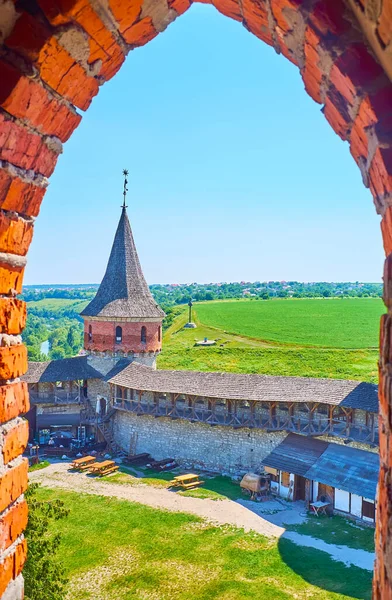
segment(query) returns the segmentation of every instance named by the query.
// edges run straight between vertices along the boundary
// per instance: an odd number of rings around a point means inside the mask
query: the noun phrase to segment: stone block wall
[[[28,410],[27,388],[17,378],[27,370],[26,352],[18,337],[24,325],[25,305],[14,298],[21,290],[27,252],[32,236],[33,228],[47,184],[65,143],[81,121],[81,112],[86,110],[102,85],[117,73],[129,51],[146,44],[191,6],[191,0],[34,0],[26,2],[2,1],[0,8],[0,41],[2,45],[0,60],[0,350],[0,422],[12,428],[18,415]],[[392,600],[392,507],[392,386],[391,382],[392,248],[392,85],[388,75],[392,75],[391,30],[392,0],[236,0],[201,0],[211,2],[221,13],[242,23],[247,30],[298,66],[307,93],[322,106],[322,112],[335,132],[349,144],[351,153],[361,172],[364,185],[370,188],[381,223],[387,259],[384,278],[389,315],[382,320],[380,416],[381,463],[377,532],[377,560],[374,593],[374,600]],[[0,595],[17,600],[21,593],[20,573],[27,550],[23,538],[18,537],[11,543],[6,542],[0,554]],[[27,471],[20,457],[0,464],[1,512],[12,508],[27,485]]]
[[[287,436],[287,432],[277,432],[267,433],[261,430],[243,428],[239,429],[218,426],[214,427],[200,423],[191,423],[181,419],[175,420],[164,418],[155,419],[149,416],[137,416],[126,411],[117,410],[113,423],[113,432],[116,440],[122,448],[129,450],[132,434],[138,433],[136,453],[148,452],[157,460],[172,457],[181,463],[205,468],[213,471],[235,473],[260,468],[265,457]]]

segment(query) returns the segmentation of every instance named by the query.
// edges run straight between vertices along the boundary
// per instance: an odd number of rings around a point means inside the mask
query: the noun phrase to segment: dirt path
[[[268,537],[284,537],[301,546],[313,547],[328,553],[335,560],[342,562],[347,566],[353,565],[368,570],[373,570],[374,554],[366,551],[327,543],[319,539],[284,530],[284,523],[300,522],[304,519],[298,511],[283,508],[278,515],[273,509],[268,516],[268,507],[243,500],[236,502],[227,499],[218,501],[182,496],[167,489],[141,484],[136,485],[112,483],[91,478],[82,473],[74,473],[69,471],[69,463],[54,463],[42,470],[30,473],[30,481],[40,482],[43,486],[103,496],[113,497],[139,503],[154,508],[177,512],[190,513],[220,525],[229,524],[248,531],[254,531]]]
[[[118,498],[140,503],[154,508],[168,510],[174,512],[184,512],[196,515],[219,524],[230,524],[248,531],[252,530],[269,537],[279,537],[285,532],[284,528],[275,525],[257,515],[244,506],[228,500],[216,501],[209,499],[202,499],[182,496],[166,489],[142,484],[133,485],[104,482],[89,477],[82,473],[69,472],[69,463],[55,463],[41,470],[30,473],[30,480],[38,482],[47,487],[58,487],[63,489],[104,496],[113,496]]]

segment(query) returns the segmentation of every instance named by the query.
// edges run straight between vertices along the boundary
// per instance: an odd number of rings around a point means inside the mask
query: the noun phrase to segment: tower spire
[[[127,178],[129,173],[127,169],[123,169],[124,182],[123,193],[123,201],[122,208],[124,211],[127,207],[126,202],[126,197],[128,190],[127,186],[128,182],[128,180]]]

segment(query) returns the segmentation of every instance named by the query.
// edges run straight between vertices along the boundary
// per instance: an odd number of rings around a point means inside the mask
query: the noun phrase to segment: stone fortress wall
[[[173,456],[179,463],[207,469],[212,471],[234,473],[260,468],[263,460],[287,436],[287,432],[274,432],[268,433],[262,430],[243,428],[239,429],[219,426],[212,427],[202,423],[192,423],[182,419],[174,420],[167,418],[156,419],[150,416],[138,416],[130,412],[117,410],[113,420],[113,431],[116,442],[125,450],[129,450],[132,435],[136,433],[138,437],[135,453],[148,452],[157,460]]]

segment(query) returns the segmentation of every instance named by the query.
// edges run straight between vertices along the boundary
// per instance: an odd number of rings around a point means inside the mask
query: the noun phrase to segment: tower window
[[[145,326],[142,326],[141,331],[141,341],[142,343],[146,343],[147,339],[147,331]]]
[[[161,326],[159,326],[158,329],[158,340],[160,343],[161,339]]]
[[[119,325],[118,327],[117,325],[115,334],[116,336],[116,343],[119,344],[122,342],[122,329]]]
[[[89,325],[88,332],[88,341],[91,342],[92,342],[92,327],[93,326]]]

